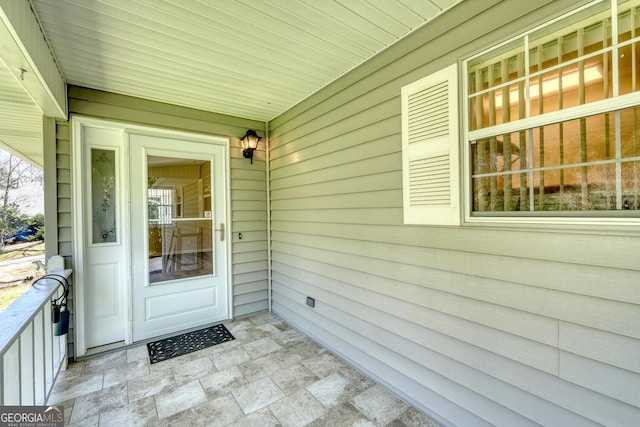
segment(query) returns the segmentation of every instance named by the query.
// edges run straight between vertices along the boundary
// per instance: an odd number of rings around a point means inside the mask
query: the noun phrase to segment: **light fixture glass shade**
[[[261,138],[257,135],[255,131],[251,130],[248,130],[245,135],[241,140],[242,145],[243,149],[251,149],[255,150],[256,149]]]
[[[257,148],[258,144],[261,139],[254,130],[247,130],[246,134],[242,137],[241,142],[243,150],[243,156],[246,158],[250,158],[252,164],[253,153]]]

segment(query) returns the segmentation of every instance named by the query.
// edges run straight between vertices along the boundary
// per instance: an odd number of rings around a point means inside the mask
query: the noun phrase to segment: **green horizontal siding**
[[[569,0],[520,2],[462,2],[453,9],[270,122],[273,309],[278,314],[380,380],[420,408],[444,422],[457,425],[625,425],[640,419],[640,364],[626,356],[640,347],[640,234],[622,230],[617,233],[552,228],[524,229],[481,226],[441,227],[403,225],[400,114],[401,87],[576,6]],[[315,308],[306,307],[306,296],[315,297]]]

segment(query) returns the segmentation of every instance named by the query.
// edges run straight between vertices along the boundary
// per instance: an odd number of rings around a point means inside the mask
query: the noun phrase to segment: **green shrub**
[[[4,248],[6,241],[19,232],[25,230],[28,226],[28,222],[27,224],[28,217],[20,212],[17,203],[10,203],[0,207],[0,250]]]
[[[28,226],[37,232],[33,235],[28,237],[28,241],[37,241],[44,240],[45,236],[45,221],[44,214],[39,213],[32,216],[27,220]]]

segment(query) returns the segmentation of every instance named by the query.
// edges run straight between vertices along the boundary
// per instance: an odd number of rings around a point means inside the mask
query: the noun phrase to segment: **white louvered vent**
[[[408,104],[409,136],[409,144],[445,136],[449,133],[448,85],[446,81],[425,89],[413,95],[409,96]]]
[[[450,187],[450,171],[449,154],[412,160],[409,163],[410,206],[445,205],[450,203],[451,194]]]
[[[460,225],[458,134],[457,64],[449,67],[402,88],[403,198],[405,224]]]

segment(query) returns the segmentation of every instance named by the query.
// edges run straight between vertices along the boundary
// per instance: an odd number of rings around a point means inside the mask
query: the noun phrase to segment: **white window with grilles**
[[[548,221],[550,217],[560,222],[583,221],[607,223],[637,221],[640,213],[640,0],[606,0],[592,3],[480,54],[463,61],[463,92],[466,145],[467,219],[471,221]]]
[[[174,198],[175,188],[167,188],[159,187],[157,188],[150,188],[147,190],[148,198],[148,212],[149,220],[153,220],[154,224],[172,224],[172,221],[175,216],[175,207]]]

